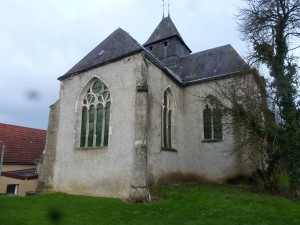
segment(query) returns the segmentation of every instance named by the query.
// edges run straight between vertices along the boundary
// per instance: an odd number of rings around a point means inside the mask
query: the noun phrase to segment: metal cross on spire
[[[165,5],[164,0],[162,0],[163,2],[163,6],[162,4],[163,10],[163,19],[164,17],[164,13],[165,9],[164,11]]]
[[[162,4],[163,10],[163,19],[165,16],[165,7],[166,3],[165,5],[165,0],[161,0],[163,1],[163,6]],[[170,16],[170,5],[169,0],[168,1],[168,16]]]

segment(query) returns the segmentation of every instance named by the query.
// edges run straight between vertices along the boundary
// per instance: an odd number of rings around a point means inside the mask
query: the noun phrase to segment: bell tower
[[[163,0],[163,17],[161,21],[149,38],[143,46],[156,57],[160,60],[169,59],[167,58],[174,57],[181,58],[190,55],[191,51],[184,41],[170,17],[169,2],[168,3],[168,15],[166,18],[164,15],[165,7],[165,3]]]

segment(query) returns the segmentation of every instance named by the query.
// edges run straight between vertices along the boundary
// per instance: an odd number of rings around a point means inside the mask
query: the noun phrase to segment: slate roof
[[[144,46],[146,46],[159,41],[170,38],[176,36],[187,48],[190,52],[192,52],[191,51],[185,43],[182,37],[178,31],[176,27],[170,17],[169,16],[162,19],[162,20],[151,35],[149,39],[144,43]]]
[[[210,79],[223,77],[228,75],[235,74],[244,70],[247,65],[231,45],[226,45],[185,56],[181,58],[174,56],[161,60],[157,59],[153,54],[140,44],[126,32],[120,28],[118,28],[102,42],[89,53],[64,75],[58,78],[60,80],[97,67],[110,63],[131,55],[141,52],[167,74],[171,78],[176,81],[179,85],[188,85],[193,83],[200,82]],[[150,37],[144,45],[145,46],[155,42],[170,38],[177,37],[179,41],[187,47],[170,17],[164,17]]]
[[[0,123],[0,155],[1,157],[2,147],[5,144],[4,164],[34,164],[34,160],[36,160],[40,158],[45,147],[46,137],[46,130],[35,129],[31,128],[24,127],[5,124]]]
[[[219,47],[192,54],[185,57],[181,58],[174,57],[166,60],[164,62],[168,67],[181,77],[184,84],[200,81],[236,73],[245,70],[246,64],[244,61],[234,49],[231,45],[225,45]]]
[[[102,42],[97,46],[81,60],[64,75],[57,79],[61,80],[71,75],[85,71],[113,61],[117,60],[121,57],[125,57],[142,51],[143,47],[134,39],[126,32],[122,28],[118,28]]]

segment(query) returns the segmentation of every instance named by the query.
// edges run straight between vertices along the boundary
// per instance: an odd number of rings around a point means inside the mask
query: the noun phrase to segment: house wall
[[[60,98],[60,107],[57,139],[56,158],[54,169],[53,187],[55,191],[60,191],[68,193],[76,194],[119,197],[124,198],[128,198],[133,177],[132,174],[134,161],[135,115],[136,85],[136,79],[140,74],[142,69],[141,62],[141,54],[138,54],[88,71],[64,80],[61,83]],[[81,115],[81,101],[80,97],[85,93],[87,83],[94,77],[100,78],[109,89],[111,96],[111,107],[109,129],[109,142],[108,146],[94,149],[85,149],[79,148],[79,139]]]
[[[17,195],[20,196],[25,196],[26,194],[26,192],[33,192],[36,190],[37,184],[37,179],[31,180],[22,180],[0,176],[0,193],[6,193],[8,183],[9,184],[18,184],[19,186],[18,192]]]
[[[35,191],[37,187],[37,179],[31,180],[21,180],[7,177],[1,176],[0,177],[0,193],[6,193],[7,185],[10,184],[17,184],[19,185],[18,194],[20,196],[25,196],[26,192],[28,192]],[[20,170],[36,168],[36,165],[3,165],[2,170],[3,172],[10,171]]]

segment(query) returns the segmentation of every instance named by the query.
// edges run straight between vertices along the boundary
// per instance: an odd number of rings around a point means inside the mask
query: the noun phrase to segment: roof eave
[[[2,176],[14,179],[23,180],[31,180],[38,179],[38,174],[31,175],[25,176],[14,174],[12,174],[8,172],[2,172],[1,175]]]
[[[169,39],[175,37],[177,37],[182,44],[187,48],[190,53],[192,53],[192,52],[185,42],[184,42],[182,38],[177,35],[173,35],[168,37],[167,37],[157,40],[153,42],[147,43],[149,42],[144,43],[143,47],[144,46],[147,46],[158,43],[159,42],[161,42]]]
[[[93,69],[101,66],[106,65],[119,60],[126,57],[136,54],[143,51],[143,49],[139,49],[123,55],[121,55],[119,56],[102,62],[91,66],[84,69],[82,69],[72,73],[63,75],[57,78],[60,82],[61,81],[63,80],[79,74]]]
[[[16,162],[10,161],[12,162],[5,162],[4,160],[3,165],[37,165],[33,162]]]
[[[244,70],[240,70],[240,71],[233,72],[231,73],[223,74],[211,77],[198,79],[189,81],[185,81],[183,82],[183,86],[188,86],[201,83],[210,81],[223,79],[226,78],[234,77],[240,75],[241,75],[241,72],[242,74]]]

